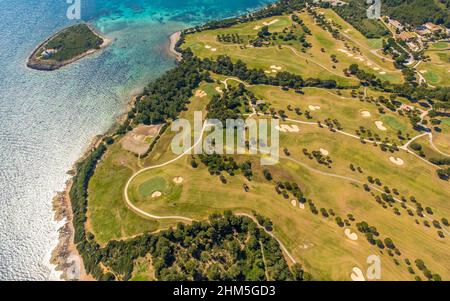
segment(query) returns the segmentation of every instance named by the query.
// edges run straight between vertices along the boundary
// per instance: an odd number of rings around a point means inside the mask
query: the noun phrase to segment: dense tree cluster
[[[150,84],[145,88],[142,96],[138,99],[134,108],[132,111],[134,115],[134,119],[136,123],[149,124],[155,124],[164,122],[168,119],[175,119],[180,112],[184,110],[189,99],[192,95],[192,91],[196,88],[202,80],[209,80],[207,73],[201,71],[198,60],[191,58],[187,58],[175,68],[169,71],[159,78]]]
[[[288,72],[278,72],[274,77],[266,75],[263,69],[249,69],[243,61],[239,60],[234,63],[232,61],[228,56],[221,55],[214,61],[207,58],[202,61],[202,67],[205,69],[213,72],[219,74],[237,77],[242,80],[254,84],[263,84],[286,87],[295,89],[299,89],[306,86],[311,87],[317,87],[333,89],[337,87],[337,84],[335,80],[324,80],[312,78],[309,78],[305,80],[299,75],[292,74]]]
[[[368,38],[379,38],[388,35],[389,31],[382,25],[380,21],[367,18],[367,10],[368,6],[364,0],[349,0],[347,5],[338,6],[333,8],[340,16]]]

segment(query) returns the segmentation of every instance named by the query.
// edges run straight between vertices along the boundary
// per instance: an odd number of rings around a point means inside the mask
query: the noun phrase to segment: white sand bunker
[[[404,165],[404,161],[400,158],[392,157],[392,155],[389,159],[391,162],[399,166]]]
[[[280,70],[282,69],[282,67],[275,65],[271,65],[270,67],[271,69]]]
[[[381,121],[375,121],[375,124],[379,130],[384,131],[385,131],[387,130],[388,129],[383,126],[383,122]]]
[[[212,48],[212,49],[210,50],[214,52],[218,50],[216,48]]]
[[[367,66],[372,66],[372,63],[371,62],[367,62]]]
[[[295,207],[297,206],[297,200],[293,199],[292,201],[291,199],[291,205]]]
[[[362,111],[361,114],[362,117],[367,118],[371,117],[371,113],[368,111]]]
[[[277,19],[275,19],[269,22],[264,22],[262,23],[266,26],[269,26],[274,24],[278,22],[280,20]]]
[[[211,49],[212,47],[209,45],[205,45],[206,50],[207,49]]]
[[[162,194],[161,192],[157,191],[156,191],[152,193],[151,197],[154,198],[160,197]]]
[[[383,75],[387,73],[384,71],[379,72],[380,75]]]
[[[182,184],[184,180],[183,177],[175,177],[174,179],[173,177],[173,182],[176,184]]]
[[[299,203],[299,208],[301,209],[305,209],[305,205],[301,203]]]
[[[357,267],[353,267],[351,275],[351,279],[354,281],[365,281],[365,278],[362,271]]]
[[[346,228],[344,232],[344,233],[349,239],[354,241],[358,240],[358,235],[356,233],[352,233],[350,229],[348,228]]]
[[[223,91],[220,87],[216,87],[215,90],[220,93],[223,93]]]
[[[377,67],[374,67],[373,70],[378,71],[381,69]]]
[[[287,132],[292,133],[292,132],[296,133],[299,132],[299,129],[297,125],[280,125],[282,126],[278,126],[274,127],[277,128],[275,129],[281,132]]]
[[[270,70],[266,70],[264,71],[266,74],[270,74],[272,72]]]
[[[320,110],[320,106],[309,105],[308,107],[311,111]]]
[[[427,70],[420,70],[420,73],[424,74],[425,72],[426,74]]]
[[[364,62],[364,58],[360,57],[355,58],[359,60],[359,61]]]
[[[205,91],[201,90],[197,90],[195,93],[195,97],[199,97],[202,98],[208,95],[207,94]]]
[[[321,148],[320,147],[320,151],[323,156],[328,156],[329,155],[329,151],[325,149]]]
[[[258,30],[262,27],[258,25],[254,27],[254,30]]]
[[[349,57],[353,57],[354,55],[350,53],[347,53],[348,58]]]
[[[348,53],[348,51],[340,48],[339,50],[338,48],[338,51],[344,53]]]
[[[272,69],[274,70],[271,70],[272,73],[277,73],[279,71]]]

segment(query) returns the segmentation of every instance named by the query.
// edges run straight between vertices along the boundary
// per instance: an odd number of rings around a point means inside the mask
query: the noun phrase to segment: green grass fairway
[[[186,36],[184,47],[189,47],[200,58],[215,58],[220,55],[229,55],[234,62],[241,58],[249,67],[263,70],[267,73],[273,73],[270,67],[274,65],[282,68],[280,70],[302,75],[305,79],[310,77],[324,79],[333,79],[342,85],[354,85],[356,81],[345,76],[343,70],[353,63],[358,63],[363,70],[373,73],[382,80],[386,80],[396,83],[402,82],[401,72],[395,68],[388,58],[381,58],[373,53],[376,49],[371,47],[379,46],[379,42],[362,40],[362,37],[358,35],[358,39],[352,37],[339,40],[333,38],[331,34],[317,25],[311,16],[304,12],[297,14],[300,18],[311,31],[313,35],[307,36],[307,40],[313,47],[303,51],[299,41],[293,40],[286,42],[277,39],[272,41],[271,45],[260,47],[251,46],[248,41],[256,37],[259,27],[263,24],[278,21],[269,26],[269,32],[283,34],[283,30],[291,30],[296,33],[302,32],[298,25],[294,26],[289,16],[278,16],[234,26],[229,28],[204,31]],[[218,41],[217,35],[238,33],[243,42],[239,44],[227,43]],[[331,60],[331,55],[335,55],[338,60],[337,64]],[[337,15],[332,15],[333,18],[338,18]],[[348,53],[341,52],[350,49]]]
[[[449,50],[450,46],[450,43],[440,42],[436,44],[433,44],[428,51],[425,51],[425,55],[430,57],[431,61],[422,63],[417,69],[422,74],[429,84],[436,86],[450,86],[450,54]]]

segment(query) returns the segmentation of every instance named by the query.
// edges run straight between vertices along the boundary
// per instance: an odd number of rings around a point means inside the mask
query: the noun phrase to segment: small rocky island
[[[28,67],[36,70],[51,71],[56,70],[64,66],[72,63],[84,57],[93,53],[106,46],[110,41],[97,33],[89,24],[81,23],[66,28],[58,32],[46,40],[34,50],[27,62]]]

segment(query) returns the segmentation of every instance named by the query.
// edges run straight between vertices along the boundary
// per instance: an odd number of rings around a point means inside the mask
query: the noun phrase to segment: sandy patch
[[[211,49],[212,47],[209,45],[205,45],[206,50],[207,49]]]
[[[362,111],[361,114],[362,117],[367,118],[371,117],[371,113],[368,111]]]
[[[208,95],[207,94],[205,91],[201,90],[197,90],[195,93],[195,97],[199,97],[202,98]]]
[[[426,73],[428,71],[426,70],[420,70],[419,72],[422,74]]]
[[[173,177],[173,182],[176,184],[182,184],[184,180],[183,177],[175,177],[174,179]]]
[[[254,30],[258,30],[262,27],[258,25],[254,27]]]
[[[271,69],[280,70],[282,69],[282,67],[275,65],[271,65],[270,67]]]
[[[360,57],[357,57],[358,60],[362,62],[364,62],[364,58]]]
[[[354,281],[365,281],[365,278],[362,271],[357,267],[353,267],[351,275],[351,279]]]
[[[383,122],[381,121],[375,121],[375,124],[379,130],[384,131],[385,131],[387,130],[388,129],[383,126]]]
[[[320,106],[309,105],[308,108],[312,111],[319,110],[320,108]]]
[[[278,126],[274,127],[277,128],[275,129],[281,132],[287,132],[292,133],[292,132],[296,133],[299,132],[299,129],[297,125],[280,125],[282,126]]]
[[[319,149],[321,150],[319,150],[323,156],[328,156],[329,155],[329,151],[325,149],[321,148]]]
[[[275,70],[270,71],[273,73],[277,73],[279,71]]]
[[[392,157],[392,155],[389,159],[391,162],[399,166],[404,165],[404,161],[400,158]]]
[[[270,70],[266,70],[264,71],[266,74],[270,74],[272,72]]]
[[[371,62],[367,62],[367,66],[372,66],[373,64]]]
[[[374,67],[373,70],[378,71],[381,69],[377,67]]]
[[[292,201],[291,199],[291,205],[295,207],[297,206],[297,200],[293,199]]]
[[[150,146],[149,142],[153,137],[157,136],[162,126],[163,125],[140,125],[132,130],[132,131],[127,133],[120,141],[120,143],[123,149],[129,151],[138,155],[142,155],[146,153]]]
[[[353,57],[354,55],[350,53],[347,53],[348,58],[349,57]]]
[[[220,93],[223,93],[223,91],[220,87],[216,87],[215,90]]]
[[[380,75],[383,75],[387,73],[384,71],[379,72]]]
[[[348,51],[343,49],[338,49],[338,51],[344,53],[348,53]]]
[[[299,203],[299,208],[301,209],[305,209],[305,205],[301,203]]]
[[[154,198],[160,197],[162,194],[161,192],[157,191],[156,191],[152,193],[151,197]]]
[[[358,240],[358,235],[356,233],[352,233],[350,229],[348,227],[344,232],[347,237],[351,240],[355,241]]]
[[[280,20],[277,19],[275,19],[269,22],[264,22],[262,23],[266,26],[269,26],[274,24],[278,22]]]
[[[214,52],[218,50],[216,48],[212,48],[212,49],[210,50]]]

